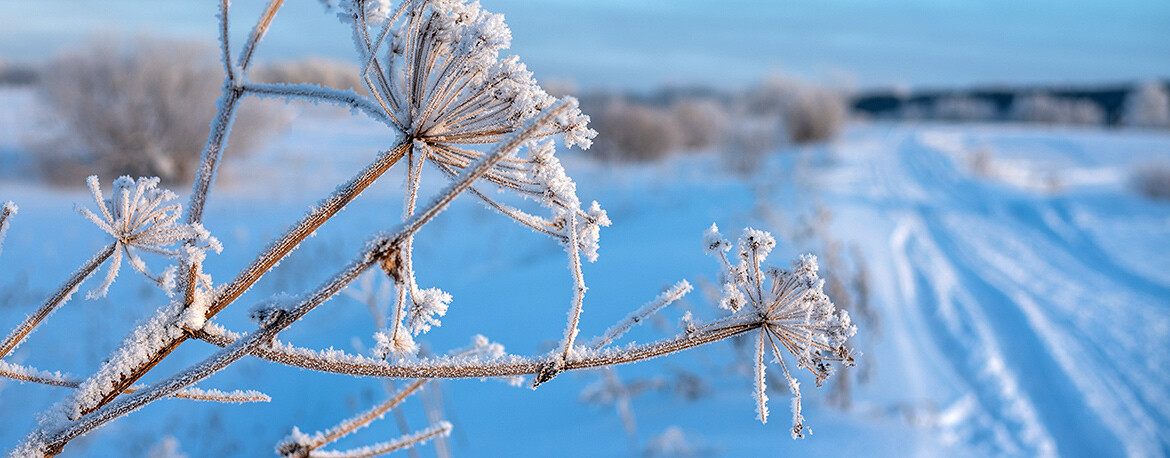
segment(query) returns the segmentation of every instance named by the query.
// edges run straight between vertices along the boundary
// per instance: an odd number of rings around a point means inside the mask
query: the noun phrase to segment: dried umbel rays
[[[461,0],[343,1],[332,7],[351,28],[361,63],[360,76],[369,95],[310,85],[256,84],[247,79],[251,59],[284,0],[271,0],[235,59],[228,35],[229,1],[221,0],[219,32],[226,79],[189,203],[181,208],[155,178],[118,179],[108,199],[91,179],[97,210],[78,210],[111,238],[110,243],[67,279],[48,300],[5,340],[0,358],[5,357],[108,260],[107,278],[92,295],[106,294],[124,258],[151,281],[180,293],[142,322],[90,376],[80,379],[0,361],[0,376],[70,389],[69,395],[42,415],[41,423],[13,453],[19,456],[53,456],[72,440],[159,399],[181,398],[230,402],[268,401],[267,396],[249,391],[226,393],[199,390],[191,387],[246,356],[317,371],[371,377],[414,379],[405,389],[367,411],[313,436],[295,433],[277,446],[287,456],[375,456],[449,434],[452,425],[429,414],[427,427],[393,441],[339,453],[320,448],[381,416],[431,378],[530,378],[533,387],[552,380],[561,372],[636,362],[749,333],[757,336],[756,391],[760,419],[765,421],[764,356],[770,347],[794,392],[794,437],[803,433],[798,385],[782,355],[781,347],[820,382],[830,375],[830,362],[851,363],[853,355],[845,344],[856,328],[825,298],[814,258],[804,257],[789,271],[762,266],[775,241],[767,233],[748,229],[740,241],[733,260],[726,255],[733,247],[712,227],[703,242],[721,261],[725,317],[701,324],[689,318],[675,336],[644,344],[618,344],[626,332],[692,290],[684,280],[592,339],[577,340],[586,290],[581,263],[596,260],[600,228],[611,223],[596,201],[584,206],[555,154],[555,141],[587,147],[594,134],[573,98],[558,100],[545,93],[516,57],[500,57],[512,37],[501,16]],[[201,269],[208,250],[218,253],[220,246],[202,226],[204,209],[240,99],[252,95],[343,104],[384,123],[394,133],[395,143],[318,203],[229,280],[218,285]],[[565,248],[573,281],[572,298],[561,344],[546,355],[520,356],[506,353],[503,346],[477,335],[471,347],[435,357],[420,356],[415,338],[437,327],[457,299],[436,288],[421,288],[414,277],[413,237],[465,191],[521,225],[549,237]],[[313,289],[259,301],[248,310],[256,328],[247,332],[233,332],[212,321],[306,239],[397,164],[407,182],[402,223],[376,235],[343,266]],[[376,343],[370,355],[300,348],[278,340],[279,334],[371,270],[393,283],[386,325],[371,339]],[[143,387],[137,382],[191,338],[224,347],[200,361]],[[451,179],[448,185],[429,199],[420,199],[422,169],[426,163]],[[177,260],[177,267],[154,274],[136,254],[141,250]],[[6,204],[0,217],[0,236],[17,209]]]
[[[758,419],[765,423],[768,416],[765,388],[765,356],[769,348],[779,364],[793,394],[792,406],[793,420],[792,437],[803,437],[804,419],[801,413],[801,398],[800,385],[790,372],[781,351],[781,347],[796,360],[796,367],[805,369],[814,375],[818,388],[832,373],[831,361],[853,366],[855,356],[845,342],[857,332],[846,310],[837,310],[823,290],[824,282],[817,274],[818,267],[815,256],[802,256],[789,271],[763,264],[776,242],[769,233],[753,229],[745,229],[736,246],[725,240],[714,223],[704,235],[704,246],[708,253],[718,258],[723,268],[720,277],[723,288],[719,306],[732,311],[729,321],[746,319],[760,324],[756,345],[754,381]],[[737,262],[732,263],[726,254],[734,249]]]

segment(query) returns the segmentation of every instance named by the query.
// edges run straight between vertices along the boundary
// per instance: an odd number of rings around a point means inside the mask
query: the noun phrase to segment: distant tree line
[[[851,108],[856,113],[870,118],[955,121],[1010,121],[1052,124],[1122,126],[1163,128],[1170,127],[1170,81],[1149,81],[1139,83],[1089,87],[1005,87],[956,90],[900,91],[896,90],[870,91],[853,97]]]

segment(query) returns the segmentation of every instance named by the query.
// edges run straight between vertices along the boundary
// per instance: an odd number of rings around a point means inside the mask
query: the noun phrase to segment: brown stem
[[[368,458],[382,455],[407,448],[412,448],[430,439],[447,435],[453,427],[450,423],[442,422],[415,434],[402,437],[394,441],[381,443],[346,451],[322,451],[319,456],[327,456],[341,458]]]
[[[29,316],[0,343],[0,358],[6,356],[24,341],[26,337],[49,315],[57,308],[65,303],[81,284],[97,270],[115,251],[117,247],[117,243],[111,243],[87,262],[61,285],[45,302],[42,306]]]
[[[402,402],[429,381],[427,380],[417,380],[395,394],[390,398],[380,404],[357,416],[346,420],[329,430],[323,433],[319,439],[308,445],[308,451],[317,449],[330,443],[368,424]]]
[[[283,4],[285,0],[271,0],[262,15],[256,23],[240,57],[239,66],[241,70],[245,73],[252,59],[256,47],[266,33],[277,12]],[[226,15],[224,20],[226,22]]]
[[[317,371],[356,376],[413,379],[479,378],[536,375],[555,359],[549,357],[494,361],[472,364],[457,359],[424,364],[401,365],[377,361],[363,361],[357,358],[342,359],[329,359],[313,356],[314,352],[279,344],[252,348],[250,355],[284,365]],[[760,328],[760,322],[740,323],[674,337],[613,352],[598,352],[579,359],[572,359],[564,362],[564,371],[626,364],[678,352],[728,338]],[[229,336],[196,331],[195,337],[217,346],[228,347],[240,341]]]

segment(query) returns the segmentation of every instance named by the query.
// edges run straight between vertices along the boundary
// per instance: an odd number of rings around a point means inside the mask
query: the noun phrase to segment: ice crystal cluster
[[[837,310],[823,290],[824,281],[818,276],[816,258],[810,254],[800,257],[789,270],[763,265],[776,243],[768,232],[746,228],[734,248],[736,260],[733,264],[727,255],[734,246],[722,236],[714,224],[704,235],[704,248],[719,259],[723,267],[720,277],[723,288],[720,306],[729,309],[736,315],[753,316],[761,325],[756,344],[754,381],[759,419],[765,423],[768,415],[765,390],[765,355],[769,348],[779,364],[792,392],[793,437],[803,437],[804,421],[801,411],[799,382],[794,378],[782,356],[781,347],[796,360],[796,367],[805,369],[814,375],[818,388],[832,373],[831,362],[839,362],[851,367],[855,356],[846,343],[857,331],[846,310]]]
[[[88,298],[103,297],[107,292],[119,273],[123,255],[127,258],[132,268],[155,282],[169,293],[173,287],[175,270],[173,266],[158,275],[152,274],[138,255],[137,250],[172,258],[180,257],[180,249],[175,245],[190,239],[198,240],[200,247],[213,249],[218,252],[223,248],[200,224],[183,224],[179,222],[182,213],[180,205],[168,203],[178,197],[172,191],[157,188],[159,177],[133,179],[125,175],[114,181],[110,198],[104,197],[96,176],[89,176],[87,183],[99,210],[100,215],[82,206],[77,207],[78,212],[112,237],[115,245],[113,254],[103,283],[88,294]]]
[[[10,224],[9,219],[18,212],[18,206],[10,201],[1,206],[0,207],[0,249],[2,249],[5,236],[8,228]]]

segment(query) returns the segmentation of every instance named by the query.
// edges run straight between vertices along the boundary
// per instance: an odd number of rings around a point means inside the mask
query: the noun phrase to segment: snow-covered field
[[[490,380],[445,381],[431,399],[441,399],[447,419],[455,425],[450,447],[459,456],[614,456],[640,453],[659,436],[682,437],[695,453],[731,456],[985,456],[989,455],[1160,456],[1170,451],[1170,205],[1137,198],[1125,186],[1130,168],[1152,160],[1170,160],[1170,134],[1138,131],[1083,131],[997,125],[856,124],[832,145],[774,156],[751,185],[722,169],[718,155],[689,156],[664,164],[610,168],[567,152],[563,158],[584,199],[597,199],[615,224],[602,232],[601,258],[585,268],[589,286],[581,333],[595,334],[684,277],[698,285],[713,279],[718,265],[700,247],[701,232],[713,222],[731,234],[744,225],[768,229],[787,239],[793,222],[821,202],[835,213],[832,233],[864,251],[873,281],[872,300],[882,323],[862,357],[875,370],[869,383],[858,386],[850,411],[835,410],[807,380],[805,414],[813,435],[794,442],[787,433],[785,392],[771,392],[776,419],[764,426],[754,419],[750,372],[743,350],[725,342],[614,371],[629,386],[651,381],[663,387],[632,397],[638,444],[632,446],[613,404],[584,404],[579,395],[604,379],[600,373],[566,374],[534,391]],[[426,343],[436,352],[464,345],[473,334],[483,334],[520,354],[541,354],[560,338],[571,287],[561,247],[463,198],[425,230],[416,244],[417,275],[424,286],[437,286],[455,296],[449,315]],[[294,425],[308,431],[322,429],[386,396],[380,381],[311,373],[247,358],[201,384],[203,388],[258,390],[273,396],[269,404],[218,405],[179,400],[160,401],[69,446],[66,456],[143,456],[170,435],[190,456],[265,456]],[[300,108],[288,130],[257,155],[230,162],[213,192],[205,222],[227,247],[206,268],[218,281],[229,277],[306,208],[371,159],[391,138],[380,125],[330,110]],[[0,327],[12,327],[71,271],[106,243],[104,234],[71,210],[75,203],[90,204],[84,191],[49,188],[35,181],[21,139],[33,126],[28,93],[0,90],[0,201],[13,200],[21,206],[0,254]],[[125,273],[106,299],[71,301],[9,359],[15,362],[84,376],[93,371],[135,321],[165,302],[165,297],[141,277]],[[217,320],[231,329],[248,329],[245,306],[276,292],[310,288],[356,253],[368,236],[395,223],[401,210],[402,176],[392,171]],[[283,334],[282,339],[311,348],[371,347],[375,328],[363,303],[341,295]],[[62,388],[0,381],[0,448],[9,449],[33,428],[37,413],[65,395]],[[714,317],[715,310],[701,288],[630,338],[643,341],[672,334],[683,311]],[[386,440],[400,434],[393,417],[344,440],[340,447]],[[212,347],[191,341],[159,368],[160,375],[206,355]],[[408,423],[417,430],[426,423],[419,398],[405,406]],[[770,261],[784,265],[803,248],[783,241]],[[978,153],[993,157],[989,174],[976,176],[970,165]],[[697,396],[683,396],[677,388],[697,375],[701,381]],[[431,191],[443,178],[431,175]]]

